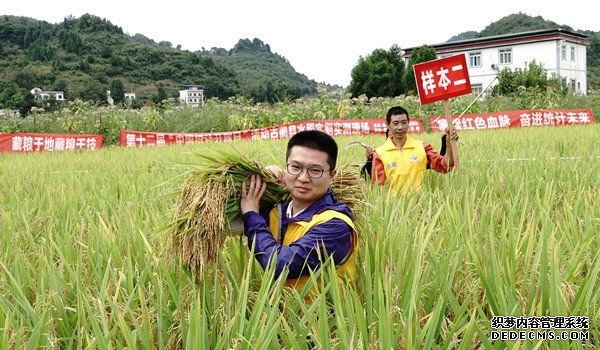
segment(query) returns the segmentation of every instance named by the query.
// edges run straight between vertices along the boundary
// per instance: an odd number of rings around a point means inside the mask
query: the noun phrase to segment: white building
[[[20,115],[20,111],[18,110],[4,109],[0,109],[0,117],[17,117]]]
[[[428,45],[434,48],[440,58],[460,54],[465,54],[473,93],[478,93],[491,84],[498,72],[504,68],[510,68],[513,72],[516,68],[525,69],[533,60],[544,67],[550,77],[554,74],[561,77],[575,93],[587,94],[587,79],[586,48],[588,40],[586,35],[562,29],[547,29],[518,33],[464,40],[433,45]],[[418,49],[418,47],[404,49],[404,58],[406,63],[413,50]]]
[[[107,101],[110,106],[113,106],[114,104],[114,100],[111,95],[111,91],[110,90],[106,90]]]
[[[197,107],[204,106],[204,97],[203,90],[202,86],[198,85],[182,85],[183,90],[179,90],[179,99],[182,104],[185,104],[193,107]]]
[[[37,88],[33,88],[30,92],[34,97],[37,100],[45,100],[52,99],[58,101],[65,101],[64,95],[64,91],[44,91],[39,88],[35,87]]]
[[[124,95],[124,101],[126,104],[130,104],[135,98],[136,100],[136,94],[133,92],[125,92]],[[110,90],[106,90],[107,100],[108,104],[112,106],[114,105],[114,100],[111,95],[111,91]]]

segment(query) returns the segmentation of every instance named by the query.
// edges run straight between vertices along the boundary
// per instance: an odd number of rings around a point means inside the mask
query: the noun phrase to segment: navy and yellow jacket
[[[275,278],[279,277],[286,266],[289,270],[286,285],[301,289],[308,279],[309,271],[318,269],[325,258],[331,256],[335,264],[338,277],[353,281],[355,274],[355,259],[357,251],[358,236],[353,223],[353,213],[347,206],[334,198],[330,188],[323,196],[313,203],[298,215],[292,218],[286,218],[287,203],[280,203],[269,211],[261,214],[254,212],[249,212],[243,215],[244,231],[248,239],[249,248],[254,246],[255,258],[264,269],[276,254]]]

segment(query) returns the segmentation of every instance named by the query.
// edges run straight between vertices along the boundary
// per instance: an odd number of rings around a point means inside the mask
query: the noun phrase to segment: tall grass
[[[285,141],[253,142],[136,149],[111,148],[87,152],[0,155],[0,345],[3,349],[228,348],[412,349],[417,348],[597,348],[600,340],[599,246],[600,218],[600,154],[596,146],[600,128],[596,126],[539,128],[461,133],[462,173],[451,175],[430,173],[422,190],[394,199],[377,187],[368,192],[370,207],[360,213],[360,245],[357,282],[348,286],[328,282],[335,279],[332,265],[324,267],[313,278],[319,293],[308,303],[304,292],[284,288],[281,280],[272,282],[273,270],[262,271],[249,252],[244,239],[229,237],[216,265],[198,282],[185,268],[166,258],[168,236],[162,228],[171,219],[176,198],[171,191],[182,183],[180,164],[196,162],[192,150],[235,147],[265,164],[283,164]],[[489,340],[490,320],[495,315],[531,316],[552,315],[581,315],[590,317],[590,341],[501,342]],[[361,162],[364,157],[362,148],[341,148],[339,163]],[[364,138],[337,138],[339,145],[358,139],[375,145],[383,142],[381,135]],[[422,139],[439,147],[439,135],[420,135]]]

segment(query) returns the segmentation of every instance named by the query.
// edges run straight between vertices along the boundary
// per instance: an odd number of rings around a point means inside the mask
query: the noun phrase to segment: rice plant
[[[592,126],[461,132],[462,173],[453,175],[429,174],[421,190],[395,199],[384,190],[367,186],[365,207],[359,213],[361,243],[355,284],[335,284],[333,266],[326,265],[311,277],[318,294],[308,303],[304,291],[291,290],[255,263],[245,241],[235,236],[225,238],[214,262],[198,280],[185,266],[169,258],[170,237],[163,224],[173,219],[178,193],[186,178],[180,164],[196,164],[196,151],[205,154],[236,148],[260,164],[283,164],[285,141],[246,142],[137,149],[108,148],[92,152],[0,154],[0,349],[112,349],[116,348],[165,349],[250,349],[259,348],[390,349],[555,348],[596,349],[600,341],[600,253],[600,155],[597,144],[600,127]],[[492,340],[490,319],[502,316],[589,316],[588,338],[584,340]],[[360,163],[365,159],[361,148],[340,149],[339,164]],[[336,138],[341,145],[358,140],[375,145],[383,143],[383,136]],[[417,136],[437,147],[440,135]]]

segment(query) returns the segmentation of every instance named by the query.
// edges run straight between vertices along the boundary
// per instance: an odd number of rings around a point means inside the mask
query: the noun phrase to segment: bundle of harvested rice
[[[289,196],[287,189],[278,183],[276,177],[263,166],[239,153],[227,151],[216,151],[209,155],[198,154],[202,162],[189,171],[176,204],[176,209],[171,234],[171,242],[170,251],[177,256],[184,266],[189,267],[197,278],[201,278],[208,261],[215,261],[225,239],[230,233],[230,223],[241,216],[240,207],[241,185],[243,181],[249,182],[250,174],[258,174],[267,184],[267,188],[261,200],[260,208],[272,207],[277,203],[286,200]],[[349,206],[353,211],[358,210],[365,204],[363,191],[357,170],[352,172],[350,165],[339,168],[332,186],[335,197]]]
[[[347,164],[338,168],[331,187],[336,199],[345,204],[352,210],[356,218],[358,213],[365,208],[368,204],[365,199],[364,187],[363,186],[364,182],[359,177],[360,165]]]

